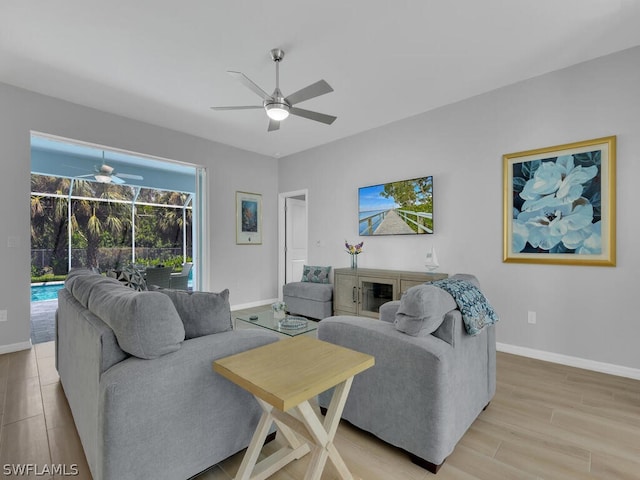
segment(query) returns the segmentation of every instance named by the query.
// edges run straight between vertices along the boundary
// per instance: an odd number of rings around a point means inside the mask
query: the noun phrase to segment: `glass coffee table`
[[[317,322],[303,317],[288,315],[285,317],[286,321],[284,323],[282,318],[274,318],[273,311],[271,309],[258,312],[236,315],[236,328],[250,328],[249,325],[264,328],[291,337],[302,335],[317,330]],[[242,322],[239,325],[238,321]]]

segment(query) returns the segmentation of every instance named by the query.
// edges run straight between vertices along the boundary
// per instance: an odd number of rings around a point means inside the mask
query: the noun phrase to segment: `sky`
[[[381,196],[380,194],[384,189],[384,184],[359,188],[359,212],[378,210],[386,210],[399,207],[393,198],[386,198]]]

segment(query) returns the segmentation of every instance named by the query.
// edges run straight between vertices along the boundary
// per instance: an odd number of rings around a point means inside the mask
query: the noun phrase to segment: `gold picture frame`
[[[504,210],[503,215],[503,261],[509,263],[562,264],[569,265],[616,266],[616,135],[601,138],[503,155]]]
[[[258,245],[262,244],[262,194],[237,191],[236,194],[236,244],[241,245]]]

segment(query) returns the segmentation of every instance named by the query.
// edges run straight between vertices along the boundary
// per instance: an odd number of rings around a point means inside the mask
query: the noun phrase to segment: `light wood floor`
[[[610,480],[625,479],[640,480],[640,382],[500,353],[498,357],[498,392],[489,407],[471,427],[435,478],[446,480],[550,479],[555,480],[593,478]],[[37,344],[33,350],[0,355],[0,465],[21,463],[78,465],[80,475],[71,478],[91,479],[75,428],[54,367],[54,343]],[[419,480],[431,478],[431,474],[409,462],[403,453],[342,422],[336,438],[337,446],[355,478],[366,480]],[[200,480],[228,480],[233,478],[243,455],[238,454],[196,478]],[[272,477],[277,480],[295,480],[303,478],[307,458],[303,458]],[[321,479],[326,480],[336,478],[330,465]],[[265,451],[275,449],[277,440],[265,447]]]

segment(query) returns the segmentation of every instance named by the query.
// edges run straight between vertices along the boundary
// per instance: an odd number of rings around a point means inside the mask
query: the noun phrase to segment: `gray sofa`
[[[227,290],[218,294],[151,291],[137,292],[121,284],[118,280],[94,274],[87,270],[71,271],[59,295],[57,317],[56,366],[94,480],[162,479],[171,480],[187,479],[248,446],[261,413],[259,406],[250,394],[212,371],[212,362],[216,359],[276,341],[277,335],[262,329],[232,331]]]
[[[320,321],[317,338],[373,355],[376,366],[355,377],[342,417],[354,425],[373,434],[388,443],[407,451],[414,462],[435,473],[476,418],[489,403],[495,392],[495,325],[486,326],[474,336],[467,333],[460,310],[450,295],[434,286],[419,286],[408,290],[400,301],[389,302],[380,308],[380,320],[360,317],[344,316],[331,317]],[[426,311],[420,314],[403,307],[406,295],[436,289],[436,298],[418,297]],[[418,315],[428,328],[413,328],[417,323],[407,321],[408,314]],[[320,407],[326,409],[330,400],[330,391],[319,395]],[[452,276],[468,280],[478,286],[474,276]]]

